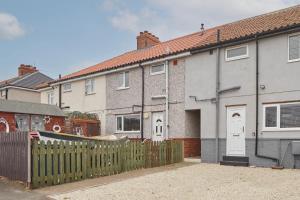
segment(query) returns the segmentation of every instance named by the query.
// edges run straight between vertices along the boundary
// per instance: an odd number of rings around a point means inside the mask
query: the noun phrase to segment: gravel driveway
[[[51,198],[64,200],[68,199],[73,200],[79,200],[86,199],[91,200],[98,199],[121,200],[153,200],[157,199],[164,200],[211,200],[215,199],[222,200],[248,199],[279,200],[300,199],[300,170],[274,170],[267,168],[251,168],[223,166],[212,164],[196,164],[190,166],[179,168],[173,170],[156,173],[112,183],[106,185],[96,186],[63,194],[52,196]]]

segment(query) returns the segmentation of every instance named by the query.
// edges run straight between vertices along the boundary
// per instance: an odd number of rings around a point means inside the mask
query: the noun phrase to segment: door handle
[[[243,134],[245,131],[245,127],[243,125]]]

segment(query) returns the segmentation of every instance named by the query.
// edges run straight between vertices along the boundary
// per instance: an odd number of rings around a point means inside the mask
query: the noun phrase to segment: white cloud
[[[25,34],[25,32],[21,25],[16,17],[7,13],[1,13],[0,11],[0,39],[6,40],[7,39],[13,39],[21,36]]]
[[[136,34],[141,31],[148,30],[163,39],[168,39],[172,37],[197,31],[200,29],[201,23],[205,23],[205,27],[210,27],[257,15],[276,10],[300,3],[300,0],[228,0],[224,1],[216,0],[153,0],[143,0],[143,6],[136,12],[130,5],[129,0],[126,5],[124,1],[114,0],[107,0],[103,5],[107,12],[111,13],[109,20],[113,27]]]

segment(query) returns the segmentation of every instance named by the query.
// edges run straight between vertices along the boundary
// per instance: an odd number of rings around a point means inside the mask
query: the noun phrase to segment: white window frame
[[[72,90],[72,84],[70,83],[67,83],[63,84],[62,88],[63,86],[63,92],[71,92]],[[65,88],[67,85],[71,87],[68,89]]]
[[[116,133],[140,133],[141,131],[141,114],[126,114],[122,115],[117,115],[115,116],[116,122]],[[124,117],[129,116],[135,116],[133,115],[139,116],[140,122],[140,130],[136,131],[124,131]],[[120,117],[122,118],[122,130],[118,130],[117,118]]]
[[[128,83],[129,81],[129,71],[125,71],[123,72],[122,72],[118,74],[118,85],[119,83],[119,79],[120,75],[121,75],[123,79],[122,82],[123,80],[122,86],[119,86],[119,84],[117,90],[122,90],[131,88],[129,86],[129,82],[127,87],[125,84],[126,82],[126,73],[128,73]]]
[[[288,46],[288,52],[287,57],[288,55],[287,59],[288,57],[288,62],[290,63],[300,61],[300,57],[297,59],[290,60],[289,58],[290,56],[290,47],[289,49],[290,43],[290,37],[294,36],[298,36],[299,35],[300,37],[300,33],[296,33],[288,35],[288,40],[287,38],[288,42],[287,40]]]
[[[242,45],[228,48],[225,49],[225,61],[230,61],[242,59],[250,57],[249,56],[249,47],[247,43],[246,45]],[[228,57],[228,51],[231,50],[237,49],[239,48],[243,48],[241,47],[246,47],[246,51],[247,53],[245,55],[237,56],[229,58]]]
[[[1,90],[1,97],[5,97],[6,95],[6,90]]]
[[[52,92],[48,92],[47,95],[47,103],[50,105],[54,105],[55,104],[54,101],[54,91],[50,91]]]
[[[95,79],[91,78],[93,79],[86,79],[85,82],[85,95],[90,95],[95,94]],[[86,88],[91,87],[91,91],[87,91],[89,90]]]
[[[163,74],[165,73],[165,64],[163,63],[159,64],[153,65],[150,67],[150,75],[154,75]],[[163,65],[161,66],[163,66],[163,70],[158,72],[152,72],[152,68],[155,67]]]
[[[287,103],[281,103],[271,104],[267,104],[263,105],[263,131],[298,131],[300,130],[300,126],[299,128],[280,128],[280,106],[283,105],[287,105],[300,104],[300,102],[291,102]],[[277,126],[275,127],[266,127],[265,121],[266,113],[265,114],[267,106],[268,107],[277,107]]]

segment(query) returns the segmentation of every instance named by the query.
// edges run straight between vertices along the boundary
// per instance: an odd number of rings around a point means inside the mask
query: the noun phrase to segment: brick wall
[[[184,157],[190,157],[201,156],[201,142],[200,138],[176,138],[176,140],[184,140]]]
[[[16,131],[16,125],[15,118],[13,113],[8,113],[0,112],[0,118],[4,118],[7,122],[9,125],[9,130],[12,132]],[[6,129],[5,125],[1,123],[0,126],[0,132],[5,132],[6,130]]]
[[[61,128],[61,132],[64,133],[65,131],[65,119],[64,117],[50,116],[51,121],[50,119],[49,123],[45,123],[45,130],[48,131],[53,132],[53,128],[55,125],[59,125]]]
[[[49,123],[46,123],[45,121],[45,130],[48,131],[53,131],[53,127],[54,125],[58,125],[60,126],[62,130],[61,132],[64,132],[65,128],[65,119],[64,117],[50,116],[50,120]],[[15,116],[15,113],[10,113],[0,112],[0,118],[3,118],[8,122],[10,131],[11,132],[17,131]],[[4,125],[2,124],[0,124],[0,132],[5,132],[6,130]]]

